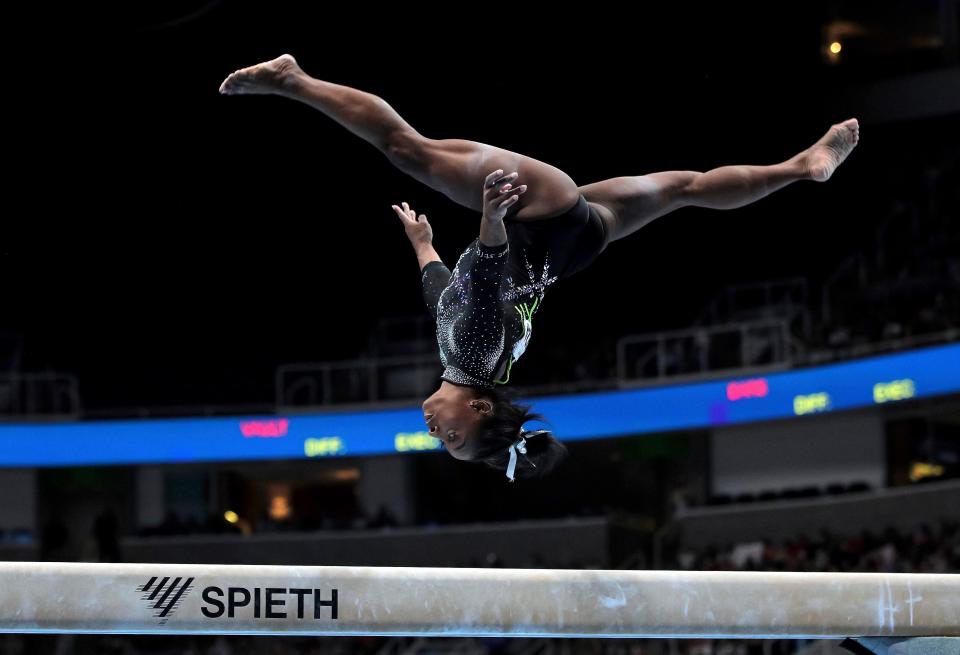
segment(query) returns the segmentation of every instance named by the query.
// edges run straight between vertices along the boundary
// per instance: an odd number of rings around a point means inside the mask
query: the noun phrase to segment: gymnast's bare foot
[[[303,72],[293,57],[287,53],[275,59],[236,71],[227,77],[221,85],[219,90],[221,94],[229,95],[244,94],[275,94],[282,93],[294,77]]]
[[[822,182],[827,181],[836,169],[847,157],[857,144],[859,140],[859,124],[856,118],[852,118],[838,124],[833,125],[821,139],[800,155],[805,170],[810,179]]]

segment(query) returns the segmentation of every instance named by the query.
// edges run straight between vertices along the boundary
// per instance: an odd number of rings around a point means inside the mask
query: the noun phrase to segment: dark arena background
[[[0,244],[4,291],[0,311],[0,557],[2,561],[551,569],[960,574],[960,12],[956,0],[881,2],[495,4],[195,2],[137,3],[118,11],[32,7],[6,24],[25,44],[7,86],[6,242]],[[800,181],[744,208],[725,211],[683,207],[607,248],[588,269],[551,288],[536,316],[536,330],[508,385],[544,415],[570,455],[551,476],[509,484],[501,471],[452,459],[424,425],[421,404],[439,385],[436,326],[424,307],[416,258],[390,205],[406,201],[431,220],[436,250],[450,267],[478,233],[480,216],[396,170],[385,157],[316,110],[280,97],[224,97],[217,90],[228,73],[290,52],[309,75],[380,95],[424,136],[486,142],[551,163],[582,185],[613,177],[784,161],[817,141],[831,124],[857,117],[861,141],[826,184]],[[842,653],[839,639],[585,639],[488,637],[0,634],[0,653],[229,653],[769,655]]]

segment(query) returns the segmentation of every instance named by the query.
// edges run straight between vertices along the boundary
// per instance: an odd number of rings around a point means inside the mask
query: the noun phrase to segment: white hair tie
[[[509,447],[509,461],[506,473],[506,475],[510,482],[515,481],[515,472],[519,454],[527,455],[526,442],[526,438],[521,435],[521,438]]]
[[[517,441],[508,448],[509,460],[506,475],[511,483],[515,480],[515,473],[518,460],[519,454],[527,455],[527,438],[547,433],[550,431],[541,429],[531,431],[521,430],[520,437]],[[536,464],[530,461],[531,466],[536,468]]]

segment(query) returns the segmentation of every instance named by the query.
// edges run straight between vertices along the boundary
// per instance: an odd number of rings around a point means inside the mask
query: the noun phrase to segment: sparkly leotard
[[[437,323],[437,337],[441,361],[444,367],[442,378],[452,383],[487,388],[508,382],[512,366],[524,354],[532,334],[532,321],[549,287],[557,281],[585,268],[606,245],[605,224],[581,195],[575,207],[560,216],[533,222],[506,221],[508,242],[500,246],[488,247],[476,240],[461,255],[452,273],[442,262],[431,262],[422,271],[423,296],[428,309]]]

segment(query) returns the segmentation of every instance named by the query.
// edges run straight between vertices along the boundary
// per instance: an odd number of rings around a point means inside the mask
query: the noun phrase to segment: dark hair
[[[493,404],[492,415],[479,428],[475,436],[477,444],[475,460],[502,471],[508,468],[510,449],[521,437],[522,426],[528,421],[543,420],[542,416],[530,411],[530,406],[516,403],[508,392],[496,388],[483,392]],[[567,455],[567,448],[547,430],[537,430],[529,433],[526,440],[526,454],[519,454],[515,472],[515,479],[520,480],[543,476],[551,472]]]

